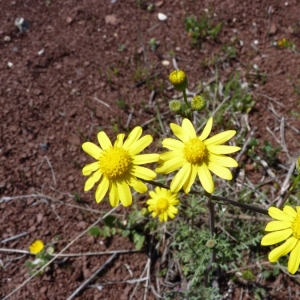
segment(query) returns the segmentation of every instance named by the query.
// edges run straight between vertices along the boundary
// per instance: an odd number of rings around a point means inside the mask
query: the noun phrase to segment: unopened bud
[[[199,111],[203,109],[206,105],[206,103],[205,99],[201,96],[198,95],[196,96],[192,99],[191,104],[192,109]]]
[[[181,111],[182,105],[181,101],[179,100],[171,100],[169,103],[169,107],[172,112],[175,113],[179,113]]]
[[[188,86],[188,82],[187,77],[185,72],[181,70],[176,70],[172,72],[171,72],[169,76],[169,79],[172,84],[176,89],[180,91],[184,91],[187,87]]]
[[[216,241],[212,239],[209,239],[206,243],[206,247],[210,248],[214,248],[215,244],[216,246]]]

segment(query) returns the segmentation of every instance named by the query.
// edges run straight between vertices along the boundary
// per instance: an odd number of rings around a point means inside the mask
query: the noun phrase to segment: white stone
[[[162,13],[158,13],[158,19],[161,21],[166,21],[167,20],[167,16],[166,15]]]
[[[13,63],[12,62],[8,62],[7,65],[10,69],[11,68],[13,67]]]

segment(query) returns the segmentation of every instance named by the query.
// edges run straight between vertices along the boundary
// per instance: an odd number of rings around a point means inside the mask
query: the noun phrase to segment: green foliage
[[[214,24],[212,16],[209,14],[204,12],[200,17],[199,19],[193,16],[190,16],[186,17],[184,21],[185,25],[185,29],[188,33],[188,35],[192,38],[192,42],[194,45],[202,41],[210,38],[213,40],[215,40],[221,30],[222,26],[222,22],[220,22],[215,25]]]

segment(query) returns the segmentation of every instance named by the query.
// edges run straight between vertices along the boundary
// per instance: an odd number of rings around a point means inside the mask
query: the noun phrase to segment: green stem
[[[300,172],[297,177],[295,179],[292,185],[282,201],[282,202],[279,208],[282,208],[284,204],[287,200],[297,185],[300,179]]]
[[[182,92],[183,92],[184,102],[188,105],[187,97],[185,88]]]

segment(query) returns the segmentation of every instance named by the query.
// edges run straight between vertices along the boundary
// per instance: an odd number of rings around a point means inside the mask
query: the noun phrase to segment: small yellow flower
[[[150,191],[149,194],[151,198],[151,199],[147,200],[148,208],[149,211],[152,212],[152,217],[154,218],[158,216],[160,222],[165,222],[169,219],[168,218],[174,219],[175,215],[178,213],[178,209],[175,206],[179,204],[180,201],[177,198],[177,193],[173,193],[169,190],[163,188],[157,187],[156,186],[155,191]]]
[[[35,255],[41,252],[44,248],[44,244],[41,240],[37,240],[33,242],[29,247],[29,249],[30,253]]]
[[[238,163],[232,158],[224,155],[238,151],[240,147],[224,145],[220,145],[231,139],[235,135],[236,131],[232,130],[225,131],[212,137],[208,138],[212,128],[213,118],[210,118],[207,123],[201,135],[198,137],[192,123],[187,119],[183,119],[182,126],[172,123],[170,125],[172,131],[181,141],[170,138],[164,139],[162,143],[164,147],[171,150],[160,155],[160,160],[161,164],[155,172],[167,174],[181,168],[181,170],[176,174],[171,183],[170,188],[171,192],[177,192],[183,187],[184,193],[188,194],[197,174],[204,189],[209,193],[213,193],[214,189],[214,183],[210,171],[222,178],[228,180],[232,180],[232,175],[228,167],[237,167]]]
[[[171,72],[169,76],[169,79],[172,84],[176,89],[180,91],[184,91],[187,87],[188,86],[188,82],[187,77],[185,72],[181,70],[176,70],[172,72]]]
[[[281,210],[275,207],[271,207],[267,210],[270,216],[276,220],[274,221],[270,221],[266,226],[265,231],[270,231],[261,239],[261,245],[266,246],[273,245],[281,242],[286,240],[283,244],[273,249],[269,254],[268,259],[272,262],[276,262],[280,257],[290,253],[288,264],[288,271],[292,274],[296,273],[299,267],[300,261],[300,206],[296,206],[296,210],[289,206],[286,206]]]
[[[107,192],[109,192],[109,199],[111,206],[116,207],[120,200],[123,206],[129,206],[132,202],[132,195],[129,186],[133,187],[133,189],[140,193],[145,193],[148,189],[144,182],[138,179],[153,180],[156,176],[155,172],[139,165],[158,161],[160,155],[156,154],[138,154],[143,150],[152,142],[153,138],[149,135],[140,138],[143,129],[137,125],[129,134],[125,142],[124,141],[125,134],[118,134],[116,141],[113,145],[105,132],[99,132],[97,137],[101,148],[91,142],[87,142],[82,145],[83,150],[94,158],[96,162],[86,165],[82,170],[83,176],[90,176],[86,182],[84,187],[84,191],[88,191],[93,188],[94,184],[100,180],[95,194],[96,202],[99,203],[104,197]]]

